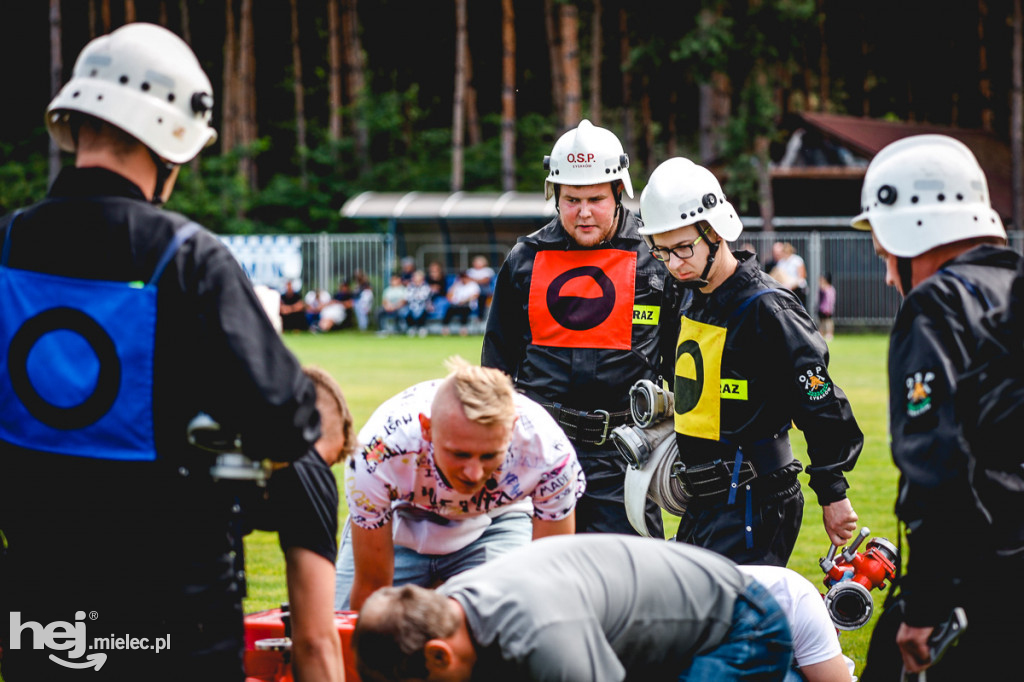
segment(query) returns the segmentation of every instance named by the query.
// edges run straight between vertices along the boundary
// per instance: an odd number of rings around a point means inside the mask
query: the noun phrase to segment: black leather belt
[[[572,442],[596,445],[602,445],[606,443],[611,432],[617,426],[634,423],[629,409],[618,412],[610,412],[603,410],[580,411],[565,407],[558,403],[540,403],[550,413]]]
[[[673,474],[687,493],[694,497],[716,497],[729,492],[732,488],[744,486],[757,477],[767,475],[789,464],[794,459],[787,434],[783,433],[776,437],[748,447],[732,446],[734,456],[731,460],[724,458],[692,465],[685,464],[683,452],[673,468]],[[735,454],[738,450],[741,454],[738,474]]]

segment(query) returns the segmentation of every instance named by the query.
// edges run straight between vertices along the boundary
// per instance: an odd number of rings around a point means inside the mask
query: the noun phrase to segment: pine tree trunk
[[[190,17],[188,7],[188,0],[179,0],[179,12],[181,16],[182,37],[188,44],[192,45],[192,39],[190,23]]]
[[[102,31],[103,35],[111,31],[112,24],[110,0],[102,0],[101,7]]]
[[[96,0],[89,0],[88,5],[88,16],[89,36],[90,40],[93,39],[99,35],[99,30],[98,26],[99,16],[96,5]]]
[[[49,7],[50,66],[51,97],[56,96],[63,83],[62,32],[60,0],[50,0]],[[48,158],[49,168],[49,184],[53,183],[61,168],[61,152],[55,141],[50,137]]]
[[[830,63],[827,46],[825,26],[826,15],[824,5],[825,0],[818,0],[818,20],[820,53],[819,60],[819,102],[816,108],[819,111],[826,111],[831,94],[830,67]]]
[[[136,11],[135,4],[134,0],[125,0],[124,4],[125,16],[125,24],[132,23],[136,21]]]
[[[560,6],[560,20],[562,43],[563,72],[565,80],[564,98],[565,106],[563,124],[566,129],[575,127],[582,118],[582,101],[581,78],[579,51],[579,22],[578,11],[575,5],[566,3]]]
[[[364,103],[365,99],[365,60],[360,35],[357,6],[357,0],[343,0],[342,9],[342,32],[345,58],[345,66],[348,76],[348,93],[352,123],[355,139],[355,152],[361,173],[368,173],[370,168],[369,153],[369,134]]]
[[[159,21],[160,25],[167,27],[169,24],[168,10],[167,9],[166,0],[160,0],[158,6],[158,13]]]
[[[468,52],[467,27],[467,0],[455,0],[456,18],[456,51],[453,108],[452,143],[452,162],[450,188],[452,192],[462,191],[464,179],[463,159],[465,99],[466,81],[466,56]]]
[[[327,0],[328,28],[329,89],[329,139],[336,144],[342,138],[342,66],[341,47],[342,43],[338,7],[338,0]]]
[[[565,120],[564,103],[563,95],[564,91],[564,74],[562,66],[561,33],[558,27],[558,20],[554,0],[544,0],[545,24],[545,29],[549,51],[549,58],[551,66],[552,106],[556,119],[560,124]]]
[[[516,133],[516,100],[515,96],[516,80],[516,42],[513,0],[502,0],[502,41],[503,45],[502,60],[502,111],[501,146],[502,190],[511,191],[516,190],[515,157]]]
[[[989,71],[987,55],[987,42],[985,36],[984,23],[988,16],[988,4],[986,0],[978,0],[978,23],[977,27],[979,50],[978,64],[979,78],[978,88],[981,99],[981,107],[980,116],[982,129],[988,132],[993,132],[994,113],[992,107],[992,100],[991,81]]]
[[[1012,80],[1011,113],[1012,184],[1013,208],[1012,222],[1015,230],[1024,230],[1024,141],[1022,141],[1022,129],[1024,129],[1024,66],[1022,66],[1022,41],[1022,35],[1024,20],[1022,16],[1022,0],[1013,0],[1012,31]]]
[[[241,8],[239,32],[239,57],[240,87],[239,108],[242,122],[240,140],[246,151],[241,162],[240,167],[250,187],[254,192],[257,188],[257,172],[254,145],[258,137],[256,111],[255,82],[255,45],[253,15],[253,0],[241,0]]]
[[[654,128],[650,94],[650,86],[648,74],[644,74],[642,81],[640,108],[641,112],[641,128],[643,132],[643,148],[640,154],[644,161],[646,167],[645,172],[650,173],[657,166],[654,154]]]
[[[222,121],[220,135],[222,153],[231,153],[237,145],[236,125],[238,121],[237,100],[236,92],[237,84],[237,69],[236,64],[237,42],[235,25],[234,0],[225,0],[225,34],[223,52],[223,94]]]
[[[637,147],[636,133],[633,119],[632,76],[632,71],[628,68],[622,68],[622,115],[623,139],[626,153],[633,155]],[[630,55],[630,46],[628,28],[628,11],[623,7],[619,12],[620,46],[620,60],[623,65],[628,63]]]
[[[666,154],[667,158],[672,158],[679,155],[677,142],[678,134],[678,90],[674,87],[670,91],[669,98],[670,106],[666,130],[667,134],[666,147]]]
[[[602,22],[603,12],[602,0],[594,0],[594,7],[591,25],[590,92],[590,106],[589,119],[595,126],[601,126],[602,120],[602,110],[601,101],[602,97],[601,84],[603,40]]]
[[[470,145],[479,145],[482,141],[482,132],[480,122],[476,90],[473,84],[473,65],[472,54],[468,47],[467,41],[466,62],[466,92],[465,96],[466,114],[466,128]]]
[[[188,7],[188,0],[179,0],[179,10],[181,21],[181,26],[182,36],[186,43],[192,45],[192,39],[190,21],[190,17]],[[190,161],[190,167],[192,172],[198,175],[200,171],[200,162],[198,155]],[[216,95],[213,99],[217,100]]]
[[[292,49],[293,92],[295,112],[296,138],[296,151],[299,165],[300,185],[303,189],[308,189],[308,146],[306,136],[306,123],[302,64],[300,44],[300,35],[298,13],[298,0],[290,0],[291,37]]]

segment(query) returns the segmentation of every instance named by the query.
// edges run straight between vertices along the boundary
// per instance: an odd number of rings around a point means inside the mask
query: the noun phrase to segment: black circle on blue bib
[[[60,307],[47,310],[25,321],[12,339],[8,351],[9,375],[13,390],[31,415],[41,422],[53,428],[64,430],[72,430],[84,428],[98,421],[110,410],[119,392],[121,368],[113,340],[98,322],[80,310],[67,307]],[[32,384],[28,371],[29,354],[38,341],[46,334],[57,330],[66,330],[80,335],[96,354],[99,366],[99,373],[93,393],[79,404],[69,407],[57,406],[44,399]]]
[[[595,328],[608,319],[614,309],[616,293],[614,284],[604,271],[595,266],[582,266],[572,269],[556,277],[547,288],[546,303],[552,317],[565,328],[576,331],[582,331]],[[601,288],[602,296],[598,299],[585,298],[574,296],[564,296],[560,294],[561,289],[567,282],[578,277],[589,277]]]

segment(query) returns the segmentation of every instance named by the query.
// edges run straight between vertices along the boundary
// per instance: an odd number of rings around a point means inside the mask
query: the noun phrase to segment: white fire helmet
[[[554,145],[550,156],[545,157],[544,166],[548,173],[545,183],[545,198],[550,199],[554,194],[554,184],[585,186],[621,180],[627,197],[633,198],[633,190],[628,170],[629,160],[618,138],[609,130],[594,126],[588,119],[583,119],[578,127],[563,134]]]
[[[71,78],[49,105],[46,112],[46,123],[51,136],[64,151],[76,151],[69,118],[73,112],[88,114],[116,126],[139,140],[160,157],[178,165],[190,161],[205,147],[215,142],[217,135],[210,123],[213,104],[212,86],[191,48],[178,36],[163,27],[146,23],[132,23],[91,41],[84,47],[76,61]]]
[[[719,236],[729,242],[735,241],[743,231],[742,223],[735,209],[726,199],[718,179],[707,169],[685,158],[677,157],[664,161],[654,171],[640,197],[640,213],[643,224],[638,233],[647,236],[667,232],[706,220]]]
[[[909,258],[922,254],[938,246],[974,237],[991,236],[1006,238],[1006,231],[998,214],[992,209],[985,175],[973,153],[960,141],[944,135],[927,134],[907,137],[885,146],[869,163],[862,188],[861,213],[850,222],[857,229],[872,230],[880,245],[893,256]]]

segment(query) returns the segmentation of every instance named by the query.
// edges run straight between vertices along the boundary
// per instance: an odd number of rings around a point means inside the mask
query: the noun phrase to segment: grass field
[[[341,385],[359,428],[380,402],[412,383],[444,375],[444,359],[457,354],[472,362],[479,362],[481,336],[408,338],[403,336],[377,337],[371,333],[345,332],[318,335],[294,334],[285,336],[285,341],[303,363],[319,365],[332,374]],[[837,336],[831,343],[830,373],[834,381],[847,393],[865,436],[865,445],[855,470],[848,476],[851,486],[849,495],[862,524],[871,530],[871,537],[886,537],[896,542],[896,521],[893,513],[897,476],[887,448],[886,337],[880,334],[851,334]],[[248,536],[246,543],[249,596],[245,604],[246,613],[279,606],[286,598],[282,557],[275,534],[258,532]],[[820,509],[802,474],[806,500],[804,524],[789,566],[822,588],[823,575],[817,563],[830,546],[822,526]],[[840,634],[845,653],[856,661],[858,672],[863,665],[873,620],[860,630]],[[794,450],[805,466],[808,462],[801,432],[792,431]],[[673,533],[679,519],[666,515],[666,529]],[[884,595],[874,590],[877,618]],[[340,466],[334,468],[340,484],[342,475]],[[342,497],[341,519],[346,514]]]

